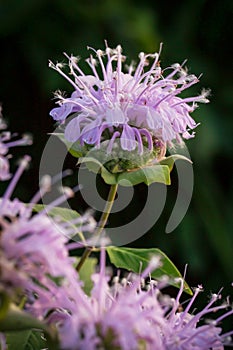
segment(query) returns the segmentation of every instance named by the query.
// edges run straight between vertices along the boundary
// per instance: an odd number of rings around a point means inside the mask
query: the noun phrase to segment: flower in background
[[[144,349],[149,350],[194,350],[223,349],[224,344],[231,344],[230,336],[233,332],[223,335],[220,325],[223,319],[233,314],[231,309],[217,317],[216,312],[228,308],[228,304],[214,305],[216,301],[220,299],[220,295],[213,295],[209,303],[200,311],[193,313],[193,305],[202,287],[197,288],[186,307],[182,309],[180,301],[184,286],[183,280],[181,280],[181,286],[175,300],[166,295],[162,294],[159,284],[152,281],[146,286],[144,278],[155,269],[159,267],[159,262],[157,258],[153,259],[146,270],[139,276],[133,276],[133,278],[120,280],[118,276],[110,280],[105,270],[105,251],[102,247],[100,262],[100,272],[93,275],[92,279],[94,283],[90,296],[86,295],[79,287],[73,300],[73,310],[62,309],[62,303],[59,310],[54,310],[48,317],[49,322],[57,324],[63,350],[95,350],[99,349],[126,350]],[[215,320],[204,323],[204,317],[215,314]]]
[[[101,142],[107,140],[108,142],[107,152],[110,153],[116,141],[120,141],[121,150],[131,151],[136,150],[142,155],[145,148],[151,151],[156,149],[158,159],[164,156],[167,146],[171,146],[177,143],[182,144],[184,139],[188,139],[194,137],[193,129],[198,125],[190,115],[196,108],[198,102],[208,103],[208,91],[203,91],[199,96],[180,98],[182,92],[198,82],[200,80],[194,75],[190,75],[179,63],[165,69],[160,68],[159,58],[161,47],[159,53],[147,54],[140,52],[139,57],[139,62],[136,67],[132,62],[124,72],[122,65],[126,58],[122,53],[122,49],[120,45],[113,50],[106,45],[105,51],[92,49],[96,57],[91,56],[86,60],[91,69],[91,74],[86,76],[78,64],[79,59],[73,56],[65,56],[69,59],[70,77],[63,71],[63,64],[54,64],[50,61],[50,66],[57,71],[68,80],[74,89],[70,97],[66,97],[59,91],[55,94],[58,99],[58,107],[51,110],[50,115],[57,121],[63,124],[68,116],[73,114],[73,118],[66,125],[64,133],[65,139],[73,143],[77,141],[82,145],[90,145],[99,147]]]
[[[7,350],[7,348],[6,339],[4,334],[0,333],[0,349],[3,350]]]
[[[29,135],[25,135],[20,139],[14,140],[15,136],[17,136],[17,134],[12,134],[8,131],[4,131],[0,132],[0,180],[2,181],[7,180],[11,178],[10,170],[9,159],[11,156],[8,154],[9,148],[21,145],[31,145],[32,141],[31,137]],[[2,109],[0,105],[0,130],[2,130],[6,129],[7,125],[6,124],[2,118]]]

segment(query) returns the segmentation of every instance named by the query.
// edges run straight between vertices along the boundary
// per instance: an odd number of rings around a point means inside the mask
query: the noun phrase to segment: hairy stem
[[[111,212],[112,207],[114,202],[117,191],[118,186],[117,184],[115,185],[111,185],[107,200],[98,225],[94,234],[94,237],[100,236],[107,222],[109,216]],[[77,266],[76,270],[79,272],[84,263],[91,253],[95,248],[96,247],[86,247],[86,248]]]

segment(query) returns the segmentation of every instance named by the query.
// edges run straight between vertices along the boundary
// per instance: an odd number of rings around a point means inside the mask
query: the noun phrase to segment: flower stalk
[[[109,217],[116,196],[118,185],[119,184],[114,184],[116,185],[111,185],[106,203],[100,219],[99,224],[97,227],[93,237],[96,238],[100,237],[100,236],[103,231]],[[84,263],[91,253],[95,248],[96,247],[86,247],[82,256],[77,266],[76,270],[79,272]]]

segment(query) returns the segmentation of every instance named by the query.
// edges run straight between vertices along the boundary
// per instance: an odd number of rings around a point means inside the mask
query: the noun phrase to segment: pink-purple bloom
[[[107,152],[111,152],[115,141],[120,141],[120,146],[123,150],[130,151],[137,149],[139,154],[143,153],[144,146],[152,152],[158,142],[170,147],[176,143],[183,144],[182,140],[194,137],[193,129],[198,125],[190,115],[196,109],[198,102],[208,103],[208,92],[204,90],[199,96],[181,98],[180,94],[200,80],[194,75],[188,74],[184,66],[176,63],[165,69],[160,68],[159,57],[161,53],[146,54],[142,52],[139,55],[139,62],[136,66],[133,62],[123,70],[123,63],[126,58],[122,53],[120,44],[113,50],[106,45],[105,51],[91,49],[95,56],[91,55],[86,61],[92,71],[86,75],[78,65],[79,58],[65,55],[69,61],[70,76],[63,71],[63,64],[50,62],[50,66],[67,79],[74,89],[70,97],[66,97],[59,90],[56,94],[59,106],[51,110],[50,115],[58,122],[63,124],[69,116],[72,116],[65,127],[64,135],[66,140],[73,143],[78,141],[81,146],[88,145],[99,147],[102,141],[109,140]]]
[[[0,249],[1,254],[0,261],[0,287],[13,296],[16,291],[20,295],[26,295],[25,311],[43,320],[49,324],[53,324],[57,328],[61,350],[96,350],[101,349],[124,350],[209,350],[221,350],[225,344],[229,343],[231,332],[223,335],[220,325],[223,319],[233,313],[231,309],[205,324],[203,319],[227,308],[229,304],[213,305],[220,299],[220,295],[213,295],[206,307],[200,311],[193,313],[193,304],[201,288],[197,288],[186,307],[182,311],[180,301],[184,286],[183,279],[180,280],[181,287],[175,300],[164,294],[159,283],[152,280],[145,285],[145,278],[160,265],[159,259],[155,257],[141,275],[133,275],[129,278],[112,277],[106,270],[105,261],[105,249],[101,248],[100,265],[100,271],[92,275],[93,287],[89,296],[84,291],[77,272],[73,264],[74,260],[69,255],[69,249],[68,238],[70,231],[60,223],[49,219],[44,210],[33,216],[32,207],[39,194],[36,194],[28,207],[17,199],[11,200],[10,198],[19,177],[30,159],[27,155],[21,163],[6,191],[0,203],[0,219],[1,226]],[[41,188],[42,193],[48,190],[49,182],[47,178],[43,182]],[[0,334],[3,345],[4,337]]]
[[[13,193],[23,172],[27,167],[31,157],[26,155],[21,161],[6,190],[0,201],[0,292],[7,293],[13,302],[18,303],[25,297],[24,310],[32,315],[57,329],[61,350],[219,350],[223,350],[225,345],[232,345],[231,338],[233,331],[226,332],[222,330],[221,325],[224,319],[233,315],[233,311],[228,301],[220,303],[221,297],[220,293],[212,295],[206,306],[200,310],[196,310],[194,304],[202,288],[196,288],[193,295],[185,305],[181,300],[184,289],[184,281],[181,277],[178,281],[180,285],[176,298],[172,298],[162,291],[167,282],[160,282],[149,279],[150,274],[161,265],[158,257],[152,258],[147,268],[140,274],[132,274],[125,278],[120,278],[120,274],[113,277],[106,268],[105,248],[101,246],[99,270],[92,274],[93,287],[88,295],[85,291],[75,268],[75,258],[70,257],[70,249],[79,245],[68,240],[76,233],[75,225],[77,224],[88,230],[94,229],[93,221],[89,219],[89,214],[85,215],[70,222],[64,222],[56,217],[51,218],[48,214],[55,207],[74,194],[78,187],[73,191],[69,188],[63,188],[63,194],[37,213],[33,211],[34,206],[60,177],[51,178],[47,175],[41,179],[40,188],[27,205],[16,198],[12,199]],[[7,349],[5,335],[0,333],[0,349]]]
[[[93,287],[89,295],[82,289],[82,283],[74,266],[74,258],[69,257],[69,248],[74,245],[69,243],[69,237],[73,231],[72,226],[49,218],[44,210],[33,214],[32,210],[39,197],[50,190],[51,178],[45,177],[41,182],[40,192],[34,195],[28,206],[16,199],[12,200],[11,197],[18,180],[31,158],[25,155],[0,202],[0,222],[1,226],[0,245],[0,290],[5,290],[15,301],[19,297],[25,295],[26,299],[24,307],[25,311],[51,325],[57,328],[61,350],[96,350],[100,349],[129,350],[223,350],[225,344],[231,343],[232,331],[223,333],[221,326],[222,321],[233,313],[228,302],[218,303],[221,298],[220,294],[213,295],[207,305],[201,311],[194,311],[194,303],[202,287],[196,288],[193,295],[186,306],[182,305],[181,298],[184,287],[184,280],[180,279],[180,289],[175,299],[163,293],[164,283],[151,280],[145,284],[145,279],[154,270],[160,266],[160,260],[155,256],[148,266],[141,274],[121,279],[117,276],[113,277],[107,272],[105,262],[105,249],[101,247],[100,264],[100,270],[92,275]],[[55,204],[61,203],[64,199],[71,195],[72,191],[68,190],[59,198],[50,204],[47,210],[51,210]],[[4,336],[0,333],[0,340],[4,346]]]
[[[72,301],[73,305],[72,310],[61,307],[49,315],[48,321],[57,324],[61,342],[61,348],[65,350],[95,350],[99,349],[126,350],[136,350],[140,349],[151,350],[223,350],[225,344],[231,343],[230,332],[224,335],[220,326],[223,319],[233,314],[232,309],[218,316],[218,312],[229,307],[226,303],[214,305],[221,298],[220,294],[212,295],[211,300],[202,310],[193,312],[194,308],[194,302],[202,287],[197,288],[187,305],[182,310],[181,299],[185,283],[180,279],[180,289],[175,300],[162,293],[160,286],[154,280],[145,285],[144,279],[153,270],[159,267],[158,258],[153,259],[146,270],[139,276],[134,276],[130,279],[116,277],[110,279],[105,269],[105,252],[102,248],[100,263],[100,272],[94,274],[92,278],[94,285],[90,295],[86,295],[81,288],[77,288],[75,297]],[[208,316],[208,323],[203,320]],[[214,313],[215,319],[210,321]]]
[[[25,309],[37,317],[44,318],[49,309],[60,308],[60,300],[63,300],[63,307],[70,308],[70,301],[74,296],[78,283],[78,276],[74,267],[74,258],[69,257],[69,241],[72,235],[76,234],[78,228],[94,229],[92,220],[89,220],[89,215],[87,214],[82,218],[77,215],[77,219],[75,219],[69,223],[65,223],[60,220],[59,216],[51,218],[48,214],[55,206],[63,202],[68,198],[74,195],[74,191],[68,188],[64,188],[64,193],[58,198],[52,202],[44,209],[37,213],[33,211],[34,206],[43,194],[50,191],[53,180],[48,176],[42,177],[40,189],[33,197],[27,205],[16,198],[12,200],[11,197],[20,177],[30,161],[30,156],[25,156],[21,161],[19,166],[0,201],[0,290],[5,292],[12,297],[13,300],[18,300],[18,297],[26,294]]]

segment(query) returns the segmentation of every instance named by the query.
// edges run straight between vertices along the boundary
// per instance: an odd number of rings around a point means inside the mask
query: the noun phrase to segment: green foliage
[[[94,158],[90,157],[84,157],[79,159],[78,164],[86,164],[87,168],[91,171],[95,173],[100,173],[102,177],[106,184],[110,185],[114,185],[119,184],[122,186],[132,186],[144,183],[149,186],[151,184],[156,182],[165,184],[166,185],[171,185],[170,174],[173,167],[175,161],[179,159],[187,161],[191,161],[189,159],[181,155],[176,154],[168,157],[157,163],[143,166],[127,171],[117,172],[113,173],[107,170],[105,166],[101,162]]]
[[[0,321],[5,317],[8,311],[10,304],[10,299],[6,293],[2,292],[0,294]]]
[[[96,329],[97,329],[97,333],[100,338],[102,341],[101,348],[105,350],[121,350],[121,347],[115,344],[117,340],[117,336],[112,328],[109,327],[107,330],[104,330],[104,335],[103,333],[100,324],[97,324]]]
[[[136,170],[123,173],[120,174],[117,179],[117,183],[118,183],[122,186],[129,186],[136,185],[142,183],[144,183],[149,186],[151,184],[155,182],[162,183],[166,185],[170,185],[170,174],[168,166],[156,164],[156,165],[140,168]]]
[[[18,347],[20,344],[20,349],[35,350],[40,350],[44,348],[45,342],[45,337],[47,345],[50,349],[57,350],[58,348],[58,341],[56,332],[54,328],[50,328],[44,323],[33,317],[29,314],[21,310],[12,304],[3,318],[0,319],[0,331],[7,335],[7,342],[9,345],[9,350],[15,350],[18,342]]]
[[[151,277],[155,279],[159,280],[165,276],[169,276],[169,283],[179,288],[180,284],[176,282],[176,278],[182,278],[182,275],[171,261],[160,249],[155,248],[151,248],[145,249],[137,248],[117,247],[111,246],[106,248],[108,254],[112,264],[119,268],[123,268],[127,270],[139,273],[145,269],[146,269],[152,257],[156,256],[160,258],[161,265],[153,271],[151,273]],[[187,284],[185,284],[185,291],[190,294],[192,294],[191,290]]]
[[[78,225],[71,224],[70,221],[74,220],[80,217],[80,214],[76,211],[71,209],[59,207],[54,207],[50,209],[49,208],[47,214],[52,218],[56,219],[60,222],[68,222],[70,223],[70,227],[72,227],[76,233],[70,238],[74,239],[78,238],[84,241],[85,241],[84,237]],[[46,206],[42,204],[35,204],[33,208],[34,211],[39,212],[43,210],[47,207]]]
[[[80,279],[83,283],[83,288],[84,292],[88,295],[90,295],[90,291],[92,290],[93,284],[92,280],[91,279],[92,274],[95,272],[95,268],[98,262],[96,258],[90,257],[86,259],[79,272],[79,277]],[[80,259],[81,258],[77,258],[77,265]]]
[[[172,171],[174,164],[176,160],[180,160],[189,161],[187,162],[192,163],[192,161],[186,157],[182,155],[178,154],[174,154],[174,155],[169,156],[165,158],[158,163],[161,165],[166,165],[168,166],[170,171]]]
[[[47,348],[48,345],[44,336],[40,331],[26,330],[22,331],[16,331],[10,332],[6,334],[6,342],[8,346],[8,350],[39,350]]]
[[[68,221],[76,219],[80,216],[78,212],[74,210],[60,207],[54,207],[48,210],[48,212],[49,216],[53,217],[57,217],[62,220],[60,221],[66,222],[70,222]],[[33,208],[34,211],[39,212],[42,210],[43,210],[47,207],[45,205],[41,204],[35,204]]]
[[[4,317],[0,319],[0,331],[5,332],[19,330],[27,330],[32,328],[39,329],[47,331],[46,327],[43,323],[29,315],[29,314],[22,311],[15,306],[11,305]]]
[[[142,183],[149,185],[155,182],[159,182],[168,185],[170,184],[170,173],[168,165],[160,165],[158,164],[135,169],[127,172],[115,173],[110,173],[97,159],[87,157],[79,159],[79,163],[85,163],[90,171],[92,171],[96,173],[100,172],[101,176],[108,185],[114,185],[119,184],[123,186],[131,186],[136,185]]]

